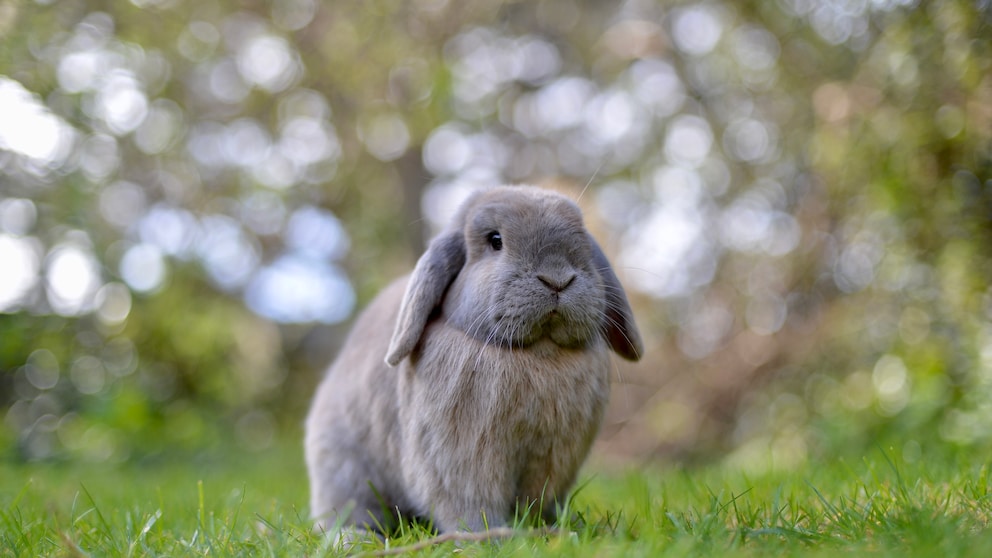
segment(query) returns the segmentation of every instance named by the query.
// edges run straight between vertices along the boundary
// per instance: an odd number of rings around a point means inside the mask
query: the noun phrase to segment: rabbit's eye
[[[487,234],[487,240],[493,250],[498,251],[502,249],[503,245],[501,234],[497,231],[494,231]]]

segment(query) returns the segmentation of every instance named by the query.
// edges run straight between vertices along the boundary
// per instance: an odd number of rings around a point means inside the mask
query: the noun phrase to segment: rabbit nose
[[[569,274],[555,275],[544,273],[538,273],[537,278],[552,291],[556,293],[559,293],[566,289],[574,280],[577,276],[574,274]]]

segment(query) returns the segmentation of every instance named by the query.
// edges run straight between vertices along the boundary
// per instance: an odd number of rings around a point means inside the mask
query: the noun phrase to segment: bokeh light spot
[[[40,264],[40,244],[36,239],[0,234],[0,269],[4,270],[0,275],[0,313],[16,309],[25,296],[37,283]]]
[[[161,287],[165,279],[166,273],[166,264],[162,253],[157,246],[149,244],[139,244],[129,248],[125,253],[120,262],[120,273],[125,282],[134,290],[140,292],[151,292]]]
[[[48,300],[53,310],[60,315],[71,316],[82,314],[91,310],[94,305],[94,296],[100,285],[100,276],[97,262],[89,251],[72,244],[59,244],[51,250],[46,260],[46,276]]]

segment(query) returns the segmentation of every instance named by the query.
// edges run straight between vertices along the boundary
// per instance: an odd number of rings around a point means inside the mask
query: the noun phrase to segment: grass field
[[[992,498],[987,455],[939,455],[907,465],[880,448],[856,460],[822,460],[791,472],[752,476],[724,466],[643,469],[626,473],[587,472],[570,509],[571,525],[557,532],[516,536],[496,542],[444,543],[403,555],[448,556],[454,551],[465,556],[795,556],[867,555],[910,556],[992,556]],[[292,445],[261,454],[231,454],[152,463],[109,466],[50,464],[0,464],[0,556],[333,556],[341,554],[325,537],[312,534],[306,518],[306,477],[299,453]],[[423,527],[410,526],[386,542],[370,541],[355,550],[367,553],[406,546],[431,537]]]

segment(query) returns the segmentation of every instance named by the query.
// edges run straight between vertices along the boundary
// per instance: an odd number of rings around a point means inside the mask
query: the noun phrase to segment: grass
[[[907,464],[879,449],[858,460],[822,460],[795,471],[751,476],[726,466],[654,468],[631,472],[589,474],[569,507],[570,526],[551,534],[509,537],[498,542],[444,543],[405,555],[449,557],[454,549],[464,556],[826,556],[857,553],[879,556],[992,556],[992,498],[987,455],[945,456]],[[0,556],[340,556],[327,537],[312,533],[306,517],[307,485],[299,450],[283,447],[261,455],[230,454],[205,458],[122,465],[0,464]],[[356,549],[367,553],[413,544],[432,536],[423,526],[406,525],[388,542],[370,541]]]

